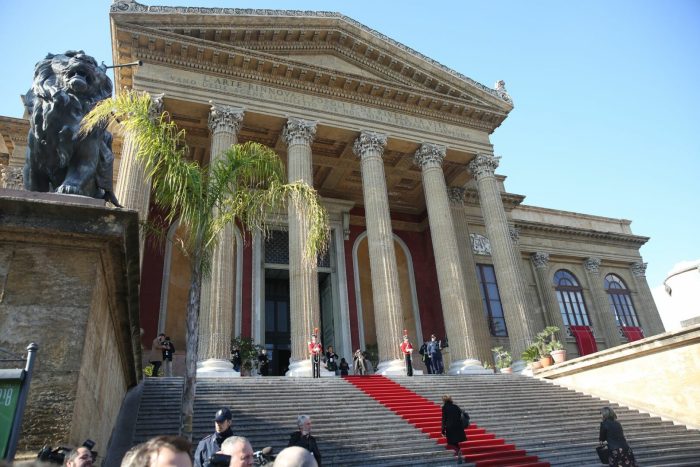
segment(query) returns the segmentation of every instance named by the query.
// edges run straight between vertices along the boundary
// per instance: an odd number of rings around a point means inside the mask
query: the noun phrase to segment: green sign
[[[21,387],[21,381],[19,380],[4,380],[0,381],[0,451],[2,454],[0,458],[4,458],[7,452],[8,443],[14,419]]]

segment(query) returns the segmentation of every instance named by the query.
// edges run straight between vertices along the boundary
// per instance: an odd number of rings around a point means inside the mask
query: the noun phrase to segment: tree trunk
[[[181,435],[192,441],[193,408],[196,389],[196,371],[198,340],[198,317],[200,308],[201,286],[202,281],[201,258],[201,254],[195,252],[192,259],[191,278],[191,283],[188,296],[187,311],[186,334],[186,368],[184,393],[182,403],[182,420]]]

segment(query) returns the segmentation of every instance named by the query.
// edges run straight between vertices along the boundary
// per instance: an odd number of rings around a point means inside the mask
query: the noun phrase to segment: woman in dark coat
[[[606,441],[609,449],[609,467],[615,467],[621,466],[638,467],[633,454],[624,436],[621,424],[616,420],[617,416],[611,407],[602,407],[601,412],[603,420],[600,425],[600,430],[599,441],[601,445]]]
[[[443,395],[442,418],[442,434],[446,437],[447,445],[453,449],[458,458],[458,463],[462,463],[461,451],[459,444],[467,440],[465,430],[462,425],[462,411],[457,405],[453,403],[451,396],[447,395]]]

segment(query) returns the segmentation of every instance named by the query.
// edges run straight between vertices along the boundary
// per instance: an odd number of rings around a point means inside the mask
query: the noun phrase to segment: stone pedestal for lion
[[[39,348],[16,458],[34,457],[42,445],[81,444],[87,437],[97,442],[96,448],[102,455],[105,451],[126,390],[138,383],[142,373],[138,313],[139,260],[138,245],[138,221],[137,212],[105,208],[103,201],[83,197],[0,189],[0,347],[21,356],[29,342],[38,342]]]

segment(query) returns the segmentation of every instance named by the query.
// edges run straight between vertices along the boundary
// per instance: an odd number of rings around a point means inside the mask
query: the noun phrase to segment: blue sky
[[[633,233],[652,238],[640,251],[648,263],[647,276],[652,287],[659,285],[676,262],[700,258],[700,218],[698,204],[700,200],[700,124],[700,0],[649,1],[645,0],[529,1],[486,0],[432,1],[259,1],[143,0],[145,4],[338,11],[490,87],[499,79],[505,80],[516,107],[492,138],[496,154],[503,156],[498,172],[507,176],[507,191],[526,196],[525,204],[632,220]],[[68,2],[4,0],[0,3],[0,41],[5,62],[0,77],[0,115],[19,117],[23,114],[19,98],[31,84],[34,64],[48,53],[81,48],[99,61],[112,62],[108,13],[111,0],[72,1]]]

